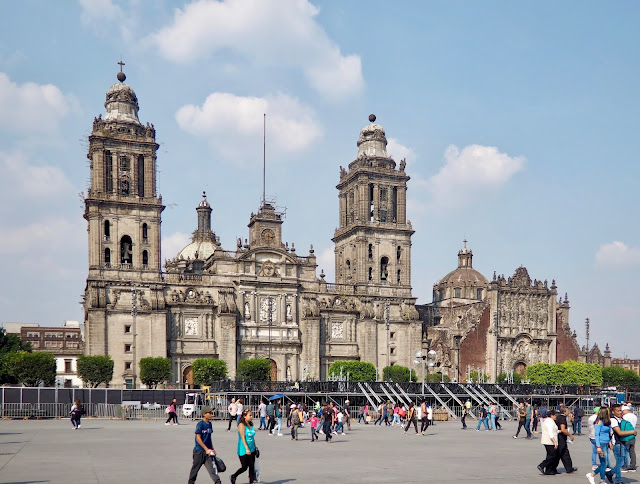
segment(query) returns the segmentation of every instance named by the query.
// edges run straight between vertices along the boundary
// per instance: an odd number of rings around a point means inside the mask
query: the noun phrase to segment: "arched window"
[[[145,181],[144,161],[144,157],[141,153],[139,156],[138,154],[137,170],[138,192],[138,197],[145,197],[145,187],[144,189]]]
[[[368,272],[368,279],[370,282],[373,278],[372,275],[372,271],[373,271],[372,267],[369,267]]]
[[[459,298],[461,297],[461,288],[454,288],[454,297]]]
[[[401,280],[401,271],[399,268],[397,271],[397,283],[400,284]]]
[[[111,256],[110,252],[111,252],[109,248],[105,248],[104,253],[104,259],[105,267],[110,267],[111,260]]]
[[[143,241],[147,241],[148,237],[148,225],[145,223],[143,223],[142,228],[142,235]]]
[[[371,244],[368,244],[368,256],[370,259],[373,258],[373,244],[369,243]]]
[[[145,269],[148,265],[148,251],[146,250],[144,250],[142,254],[142,259],[143,267],[145,267]]]
[[[399,261],[401,258],[401,250],[402,250],[401,246],[397,246],[397,260]]]
[[[121,238],[120,245],[120,264],[133,264],[132,240],[127,234]]]
[[[380,280],[385,282],[388,278],[388,259],[386,256],[381,258],[380,265]]]
[[[482,300],[482,296],[483,292],[481,288],[477,288],[477,298],[478,300]]]
[[[104,240],[107,241],[110,239],[110,223],[107,219],[104,223]]]

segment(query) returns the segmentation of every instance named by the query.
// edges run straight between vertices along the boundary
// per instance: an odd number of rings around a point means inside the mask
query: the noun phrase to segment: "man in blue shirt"
[[[193,452],[193,462],[189,477],[188,484],[195,484],[197,475],[202,465],[204,465],[212,479],[217,484],[221,484],[221,481],[217,473],[217,469],[212,462],[212,456],[216,455],[215,449],[213,448],[211,436],[212,432],[212,426],[211,421],[212,415],[212,408],[205,406],[201,408],[202,420],[197,423],[195,431],[195,446]]]

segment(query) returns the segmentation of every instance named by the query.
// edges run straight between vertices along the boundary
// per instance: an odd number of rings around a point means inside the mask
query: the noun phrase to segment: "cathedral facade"
[[[283,214],[264,198],[257,212],[249,215],[248,238],[225,250],[211,227],[212,208],[204,193],[196,209],[197,227],[188,246],[163,264],[160,250],[162,199],[156,192],[156,152],[155,127],[139,122],[137,97],[121,72],[106,96],[106,114],[95,119],[89,141],[91,187],[85,200],[85,218],[88,222],[89,268],[84,300],[87,355],[110,355],[114,361],[113,386],[139,387],[139,359],[150,356],[171,358],[174,382],[179,386],[193,384],[191,364],[198,358],[216,357],[224,360],[233,379],[238,360],[257,357],[270,359],[273,380],[327,379],[329,366],[336,360],[364,360],[382,368],[392,363],[411,367],[413,353],[423,347],[422,326],[411,289],[411,225],[406,216],[407,181],[404,159],[398,164],[386,154],[386,133],[372,115],[358,137],[356,158],[339,171],[339,226],[334,233],[336,284],[327,283],[318,273],[313,246],[303,255],[283,240]]]

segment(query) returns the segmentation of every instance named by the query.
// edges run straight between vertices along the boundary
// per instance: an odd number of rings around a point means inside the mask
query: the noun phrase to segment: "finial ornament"
[[[467,242],[468,242],[466,238],[466,236],[463,241],[465,250],[467,247]]]
[[[123,72],[122,69],[125,64],[121,59],[117,64],[120,65],[120,72],[118,72],[117,77],[117,78],[120,82],[124,82],[126,80],[126,76]]]
[[[376,115],[374,114],[370,114],[368,120],[372,123],[376,121]]]

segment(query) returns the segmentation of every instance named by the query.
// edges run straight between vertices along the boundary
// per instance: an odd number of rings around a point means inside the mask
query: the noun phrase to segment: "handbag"
[[[258,458],[260,457],[260,452],[258,448],[256,446],[254,453],[255,457]]]
[[[212,458],[216,467],[219,473],[220,472],[225,472],[226,470],[226,466],[222,459],[216,455],[211,457]]]

